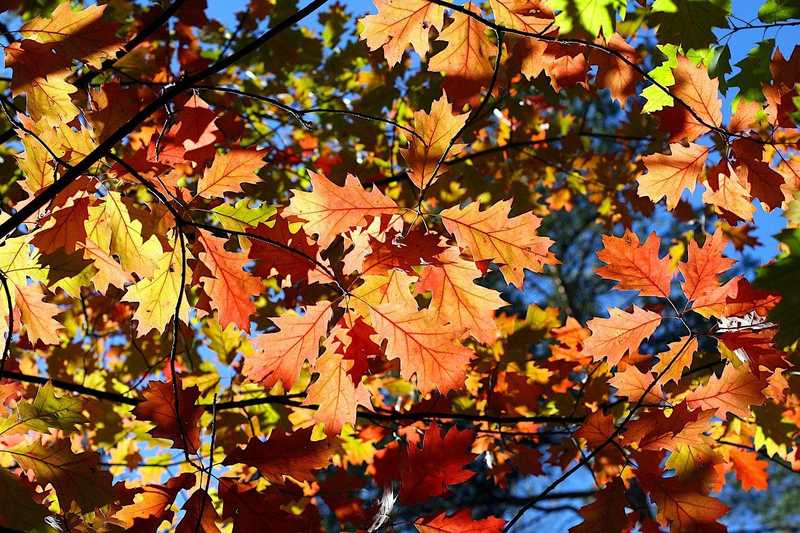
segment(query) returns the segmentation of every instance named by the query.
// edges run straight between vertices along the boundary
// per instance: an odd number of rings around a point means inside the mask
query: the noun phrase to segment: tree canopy
[[[0,341],[0,528],[25,531],[234,531],[523,531],[534,514],[574,512],[569,532],[723,531],[730,508],[719,494],[726,484],[743,491],[765,491],[775,468],[800,473],[800,383],[796,369],[800,319],[800,47],[782,51],[775,36],[800,28],[797,2],[765,0],[752,21],[733,14],[729,0],[496,0],[461,4],[445,0],[377,0],[369,13],[328,0],[251,0],[221,21],[218,0],[105,1],[4,0],[0,25],[7,77],[0,80]],[[766,212],[782,218],[781,258],[753,254]],[[732,65],[731,37],[751,35],[752,49]],[[578,507],[552,505],[564,498],[579,499]]]

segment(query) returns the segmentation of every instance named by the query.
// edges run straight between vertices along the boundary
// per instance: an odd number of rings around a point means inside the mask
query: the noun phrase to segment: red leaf
[[[275,428],[267,441],[261,441],[253,437],[244,449],[237,449],[228,455],[223,464],[227,465],[241,463],[255,467],[270,481],[274,483],[282,483],[285,477],[291,477],[300,481],[314,479],[314,471],[324,468],[328,463],[333,451],[326,441],[310,441],[312,431],[309,429],[296,431],[286,434]]]
[[[185,390],[178,381],[178,411],[176,411],[173,384],[169,382],[151,381],[147,389],[143,392],[144,400],[134,408],[133,412],[138,419],[150,421],[156,426],[150,431],[154,437],[172,440],[174,448],[184,448],[190,453],[195,453],[200,445],[200,432],[199,421],[204,409],[195,403],[201,394],[195,385]],[[173,379],[180,379],[176,375]]]

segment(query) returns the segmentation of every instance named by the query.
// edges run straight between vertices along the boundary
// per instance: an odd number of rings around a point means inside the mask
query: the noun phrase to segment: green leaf
[[[652,6],[647,20],[650,26],[658,26],[657,34],[659,41],[681,45],[685,49],[703,49],[716,42],[716,37],[712,31],[714,27],[725,28],[729,27],[727,17],[730,13],[730,0],[656,0]]]
[[[33,402],[23,401],[18,403],[16,420],[12,417],[0,424],[0,434],[10,431],[14,432],[22,430],[32,430],[45,433],[51,429],[58,429],[69,432],[73,430],[76,425],[88,422],[82,413],[82,403],[79,398],[68,395],[61,397],[56,396],[54,386],[49,382],[39,389]]]
[[[731,55],[729,45],[723,45],[721,46],[716,46],[711,49],[711,56],[709,60],[704,62],[708,67],[709,76],[713,78],[718,78],[719,82],[719,87],[723,94],[727,91],[728,85],[725,75],[730,73],[732,69],[730,63]]]
[[[758,16],[761,21],[767,23],[782,21],[794,18],[800,18],[800,4],[795,0],[767,0],[760,8],[758,12]]]
[[[666,45],[658,45],[658,49],[666,58],[661,64],[650,71],[649,75],[655,80],[665,87],[669,87],[673,85],[675,81],[672,69],[677,66],[677,55],[679,51],[679,46],[668,44]],[[650,113],[674,105],[674,101],[672,97],[655,85],[650,85],[641,92],[641,96],[647,100],[642,110],[645,113]]]
[[[561,34],[568,34],[578,27],[588,32],[594,38],[602,31],[604,36],[610,37],[614,32],[616,17],[616,11],[624,9],[626,5],[625,0],[551,0],[550,7],[560,12],[555,16]]]
[[[254,227],[263,222],[267,221],[275,214],[276,210],[274,206],[263,204],[258,206],[251,200],[245,198],[238,201],[233,205],[225,203],[218,206],[212,209],[214,217],[225,229],[236,231],[245,231],[248,226]]]
[[[777,238],[788,247],[788,253],[773,263],[759,269],[755,287],[762,289],[777,292],[781,295],[781,301],[769,314],[769,319],[779,325],[779,331],[776,337],[776,343],[780,346],[787,346],[800,339],[800,315],[797,311],[800,307],[800,293],[797,289],[800,284],[800,229],[784,230]]]
[[[761,84],[768,83],[771,78],[770,65],[770,61],[775,44],[775,39],[767,39],[758,43],[756,47],[750,50],[747,56],[735,65],[741,70],[729,80],[729,85],[740,89],[739,96],[749,100],[763,102],[764,98]]]

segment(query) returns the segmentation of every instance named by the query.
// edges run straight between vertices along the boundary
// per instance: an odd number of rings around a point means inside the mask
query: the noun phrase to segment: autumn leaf
[[[625,487],[622,481],[617,478],[610,482],[601,490],[597,492],[594,501],[580,508],[579,513],[584,521],[580,524],[569,529],[569,533],[592,533],[598,531],[625,531],[628,527],[628,520],[624,508],[628,505],[625,493]]]
[[[636,94],[636,84],[641,75],[628,63],[611,53],[604,53],[593,56],[592,60],[598,67],[596,78],[598,84],[609,89],[612,99],[616,100],[621,106],[625,105],[628,98]],[[638,61],[638,56],[635,49],[628,44],[618,33],[614,33],[604,44],[610,49],[616,52],[635,65]]]
[[[463,208],[453,207],[441,212],[441,218],[445,227],[455,238],[459,246],[469,252],[475,261],[493,261],[499,266],[507,281],[523,288],[524,268],[536,272],[541,272],[545,265],[558,263],[549,250],[552,242],[549,238],[536,235],[536,231],[541,224],[541,220],[530,212],[510,218],[511,201],[500,201],[481,213],[478,203],[472,203]]]
[[[344,186],[340,187],[336,185],[321,174],[309,172],[312,188],[311,192],[294,190],[289,206],[281,213],[286,217],[295,216],[305,221],[303,228],[308,235],[317,235],[317,242],[323,247],[327,247],[337,236],[353,227],[363,224],[366,217],[378,217],[385,214],[392,214],[398,211],[396,203],[376,189],[368,190],[364,189],[357,178],[351,174],[347,176]]]
[[[675,82],[673,86],[673,95],[689,106],[705,124],[697,124],[697,130],[701,133],[708,130],[709,126],[713,127],[718,126],[722,120],[722,114],[721,109],[722,103],[719,97],[719,80],[709,78],[708,70],[703,64],[696,65],[687,57],[678,55],[677,64],[673,71]],[[687,116],[685,121],[692,122],[697,122],[698,118]],[[698,135],[691,135],[689,141],[695,140]]]
[[[390,67],[397,65],[409,43],[420,56],[425,56],[429,49],[429,36],[430,28],[442,29],[444,22],[444,8],[436,4],[423,0],[402,1],[398,0],[375,0],[375,5],[378,10],[377,14],[367,16],[362,19],[363,27],[361,38],[366,40],[370,50],[376,50],[382,47],[387,61]]]
[[[459,258],[458,251],[451,248],[439,256],[442,266],[425,266],[415,289],[420,293],[431,291],[431,302],[428,308],[432,311],[433,317],[438,323],[451,325],[456,332],[467,332],[481,342],[488,344],[496,340],[499,332],[494,321],[494,312],[505,304],[497,292],[478,285],[473,281],[482,276],[475,264]]]
[[[698,348],[698,343],[696,338],[683,338],[668,345],[668,350],[658,355],[658,361],[652,370],[662,377],[662,382],[665,383],[670,381],[679,382],[684,371],[691,366],[694,355]]]
[[[29,429],[43,433],[47,433],[50,428],[62,430],[68,432],[73,430],[75,426],[88,422],[87,418],[82,414],[82,399],[66,394],[58,396],[52,383],[48,382],[37,391],[35,399],[31,402],[23,401],[17,404],[18,419],[12,422],[9,427],[2,427],[6,425],[0,422],[0,432],[5,433],[12,428],[16,430],[25,430]]]
[[[456,115],[446,93],[433,102],[430,113],[419,111],[414,112],[414,132],[417,134],[410,138],[409,147],[399,150],[409,166],[409,172],[412,182],[420,189],[426,189],[444,170],[439,163],[442,157],[446,154],[454,156],[462,151],[465,145],[456,143],[450,145],[451,141],[459,132],[465,124],[469,116],[465,113]]]
[[[712,376],[708,383],[692,392],[686,399],[691,408],[716,409],[717,415],[723,418],[729,413],[739,417],[745,418],[750,416],[750,407],[763,404],[765,400],[761,392],[764,387],[762,380],[752,374],[748,366],[744,365],[738,369],[728,364],[720,377]]]
[[[605,278],[618,281],[616,288],[622,290],[636,290],[643,296],[652,296],[669,297],[672,274],[669,256],[659,258],[659,249],[660,241],[655,233],[651,233],[643,244],[633,232],[627,230],[621,238],[603,235],[603,249],[597,253],[599,259],[608,265],[596,270],[597,274]]]
[[[628,313],[615,308],[610,309],[610,318],[594,318],[587,323],[587,327],[591,330],[592,334],[584,343],[583,350],[597,360],[608,357],[608,362],[612,367],[619,363],[623,356],[627,353],[635,354],[642,340],[650,336],[657,328],[661,320],[661,315],[633,306],[632,312]]]
[[[459,484],[474,476],[476,472],[463,468],[475,458],[470,449],[473,436],[472,432],[451,427],[443,436],[438,424],[433,423],[428,427],[421,447],[411,443],[407,449],[407,456],[400,474],[400,487],[399,500],[406,505],[422,502],[432,497],[446,493],[449,485]]]
[[[457,531],[463,533],[500,533],[505,521],[499,518],[491,517],[480,519],[473,519],[471,513],[467,508],[449,516],[445,512],[429,518],[418,519],[414,524],[417,530],[421,533],[448,533]]]
[[[762,460],[758,460],[758,455],[754,452],[736,448],[732,448],[729,452],[734,471],[742,486],[742,489],[747,491],[753,489],[762,491],[768,489],[768,476],[767,469],[769,462]]]
[[[210,495],[203,489],[198,488],[181,507],[186,512],[175,530],[176,533],[220,533],[220,529],[216,525],[220,518],[215,509]]]
[[[613,377],[609,379],[609,384],[615,387],[619,396],[628,398],[629,402],[637,402],[644,398],[644,403],[653,404],[658,404],[663,400],[664,394],[659,383],[656,380],[656,375],[649,372],[642,372],[634,366],[629,366],[623,371],[618,371]]]
[[[327,352],[316,361],[315,369],[319,375],[317,380],[310,385],[304,404],[319,405],[312,418],[315,422],[322,423],[326,434],[332,436],[338,435],[346,424],[354,425],[356,420],[358,383],[354,383],[349,374],[355,362],[347,359],[342,354]]]
[[[80,59],[95,68],[100,68],[103,61],[116,58],[116,52],[123,49],[122,44],[116,36],[117,24],[102,20],[106,6],[95,5],[79,11],[73,11],[68,3],[60,3],[48,18],[38,17],[29,21],[22,27],[21,32],[25,37],[50,46],[54,54],[67,60]]]
[[[678,267],[684,278],[682,286],[688,300],[693,301],[712,290],[716,289],[719,285],[718,277],[732,266],[735,261],[724,256],[725,249],[728,244],[722,232],[718,230],[712,235],[707,236],[701,248],[694,239],[689,242],[686,262],[680,263]]]
[[[151,422],[154,426],[150,433],[155,437],[167,439],[172,441],[173,447],[183,449],[190,453],[196,452],[200,445],[200,428],[198,424],[204,409],[196,404],[200,394],[196,386],[185,388],[178,382],[177,387],[177,400],[173,383],[158,381],[151,381],[143,394],[144,400],[135,407],[133,412],[137,417]]]
[[[41,496],[35,492],[35,485],[23,477],[19,477],[13,474],[9,470],[2,468],[0,472],[0,497],[6,502],[14,502],[13,505],[5,505],[0,514],[0,526],[13,529],[31,531],[43,524],[45,519],[49,514],[47,507],[41,503]]]
[[[299,377],[302,364],[307,360],[313,364],[317,359],[321,338],[326,337],[329,323],[333,315],[333,304],[326,301],[307,307],[302,315],[290,314],[272,319],[279,331],[261,335],[256,340],[257,352],[246,359],[243,372],[250,380],[259,382],[269,387],[280,381],[285,389],[289,389]]]
[[[112,500],[111,486],[112,478],[111,474],[99,468],[100,457],[94,452],[72,452],[69,440],[58,440],[45,445],[37,441],[17,446],[6,451],[17,461],[22,468],[33,473],[38,484],[44,487],[49,484],[53,487],[60,505],[68,509],[72,502],[78,503],[81,509],[88,512],[107,503]]]
[[[449,43],[442,51],[431,57],[428,63],[428,71],[439,72],[446,76],[445,85],[458,101],[460,96],[468,96],[478,91],[482,85],[488,85],[495,68],[489,59],[497,55],[497,46],[488,38],[486,26],[481,22],[462,13],[455,12],[452,23],[441,31],[437,39]],[[480,10],[471,3],[466,3],[464,8],[480,15]]]
[[[264,166],[264,150],[257,150],[236,149],[229,152],[216,155],[210,167],[205,170],[197,185],[197,195],[208,198],[223,196],[225,192],[242,192],[242,183],[258,183],[259,179],[257,173],[260,168]]]
[[[252,438],[244,449],[238,449],[229,454],[223,463],[227,465],[239,463],[246,464],[254,467],[272,483],[282,483],[285,477],[290,477],[300,481],[312,479],[315,471],[325,467],[329,461],[332,451],[327,441],[310,441],[311,430],[297,430],[288,435],[276,429],[271,433],[267,442]]]
[[[124,507],[115,514],[114,518],[121,521],[126,528],[141,528],[141,530],[157,528],[165,520],[171,520],[173,513],[170,508],[179,492],[193,488],[196,481],[196,475],[189,473],[184,473],[169,479],[164,485],[156,484],[144,486],[139,493],[136,503]]]
[[[15,286],[15,301],[19,310],[22,321],[25,326],[27,335],[31,342],[35,343],[39,341],[45,344],[58,344],[60,340],[59,331],[63,328],[55,318],[60,311],[57,305],[44,301],[44,293],[40,284]]]
[[[148,333],[154,329],[159,330],[166,328],[175,313],[175,303],[181,297],[181,306],[179,316],[187,324],[189,308],[187,297],[179,295],[184,289],[183,284],[186,280],[191,278],[191,271],[187,270],[183,275],[180,260],[180,250],[174,249],[164,254],[160,259],[153,277],[143,279],[128,287],[124,300],[130,302],[139,304],[133,316],[138,322],[137,331],[140,336]]]
[[[424,395],[435,388],[442,392],[463,388],[466,375],[466,365],[474,354],[471,350],[459,344],[458,340],[463,334],[459,331],[454,331],[451,326],[438,324],[432,310],[412,311],[405,305],[396,303],[388,303],[371,308],[371,321],[379,337],[387,340],[386,355],[390,358],[396,358],[400,360],[401,375],[407,379],[416,378],[416,386]]]
[[[101,202],[88,208],[89,215],[85,222],[86,237],[91,240],[103,251],[108,254],[117,256],[124,269],[146,277],[153,275],[160,259],[163,255],[163,250],[157,238],[152,236],[145,240],[143,236],[143,229],[141,221],[131,218],[129,211],[118,192],[110,191]]]
[[[250,298],[262,292],[263,286],[259,278],[254,276],[243,270],[249,259],[242,253],[232,252],[225,249],[226,240],[215,236],[204,230],[200,230],[200,240],[205,250],[199,254],[199,259],[208,270],[210,275],[202,275],[204,290],[211,300],[213,309],[217,311],[220,323],[224,326],[233,323],[244,331],[249,331],[250,327],[249,317],[255,312],[255,306]]]
[[[638,192],[640,196],[645,196],[656,202],[665,197],[668,209],[675,209],[685,188],[694,191],[696,183],[701,178],[709,148],[693,143],[687,148],[679,144],[670,144],[671,155],[655,154],[643,158],[647,173],[638,178],[639,183]]]

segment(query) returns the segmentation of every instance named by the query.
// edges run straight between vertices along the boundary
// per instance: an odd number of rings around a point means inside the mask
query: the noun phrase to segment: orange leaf
[[[407,379],[416,374],[417,387],[424,395],[435,388],[444,393],[450,390],[463,388],[466,375],[466,366],[474,352],[458,343],[461,332],[454,331],[452,327],[438,323],[431,310],[416,311],[401,303],[388,303],[371,308],[371,319],[375,330],[380,337],[387,339],[386,355],[390,358],[399,358],[401,375]]]
[[[218,313],[218,318],[223,327],[231,323],[236,324],[242,331],[249,331],[250,323],[249,316],[255,312],[255,306],[250,297],[261,293],[263,288],[261,280],[244,271],[244,267],[249,260],[243,253],[226,251],[224,247],[226,240],[216,237],[204,230],[200,230],[199,239],[206,251],[199,253],[199,259],[208,269],[211,275],[204,277],[204,289]]]
[[[698,348],[698,343],[696,338],[688,339],[685,337],[668,345],[668,350],[658,355],[659,361],[651,370],[657,374],[663,374],[661,380],[665,383],[669,381],[673,381],[677,383],[682,377],[683,370],[690,367],[693,360],[693,357]]]
[[[425,0],[375,0],[375,4],[378,9],[377,14],[367,16],[362,19],[363,27],[361,38],[366,39],[369,49],[375,51],[382,46],[385,57],[390,67],[398,63],[402,57],[404,51],[410,43],[421,57],[429,51],[429,33],[431,27],[441,30],[444,23],[444,7]]]
[[[504,524],[504,520],[493,517],[489,517],[482,519],[473,519],[470,509],[463,509],[448,517],[446,513],[442,513],[430,518],[422,518],[417,520],[414,524],[420,533],[500,533]]]
[[[452,138],[457,134],[467,121],[469,114],[454,114],[452,106],[449,102],[446,94],[442,94],[440,98],[432,102],[430,114],[420,110],[414,112],[414,130],[419,136],[411,137],[409,147],[399,150],[409,166],[409,173],[412,183],[421,189],[426,188],[439,174],[443,173],[446,167],[436,168],[438,161],[444,154]],[[463,148],[464,144],[454,144],[448,152],[449,156],[457,155]],[[437,170],[437,176],[433,175]]]
[[[418,293],[431,291],[432,296],[429,308],[433,313],[435,321],[442,324],[450,323],[456,331],[466,331],[480,342],[488,344],[495,341],[499,333],[494,317],[495,311],[505,303],[496,291],[477,285],[474,280],[481,277],[481,273],[473,263],[460,258],[457,249],[451,249],[439,256],[442,262],[441,266],[426,266],[422,271],[416,289]]]
[[[356,385],[348,374],[354,364],[354,360],[348,360],[338,353],[329,352],[322,355],[318,360],[315,366],[315,371],[319,373],[318,379],[309,386],[304,404],[319,405],[312,418],[316,422],[324,423],[325,433],[330,436],[338,435],[345,424],[355,425],[357,405],[356,392]]]
[[[553,241],[546,237],[538,236],[536,232],[542,220],[531,213],[526,213],[509,219],[511,200],[504,200],[496,203],[484,211],[480,211],[478,202],[473,202],[463,208],[457,207],[449,208],[441,213],[442,222],[446,228],[455,238],[460,247],[469,251],[475,261],[492,261],[499,266],[508,283],[512,283],[519,288],[523,287],[524,269],[541,272],[545,264],[557,264],[557,260],[549,250]]]
[[[123,522],[125,528],[140,531],[155,531],[164,520],[172,520],[173,513],[170,508],[179,492],[193,488],[197,477],[192,473],[184,473],[170,479],[163,485],[145,485],[138,493],[141,499],[135,503],[124,507],[115,514],[114,518]]]
[[[715,409],[717,416],[723,418],[729,413],[742,418],[750,417],[751,407],[763,404],[766,400],[760,391],[764,388],[764,383],[756,376],[752,374],[748,366],[744,365],[738,369],[729,364],[725,368],[721,377],[712,376],[708,383],[692,392],[687,398],[690,408]]]
[[[288,207],[281,214],[286,217],[296,216],[305,221],[303,228],[308,235],[318,234],[317,240],[322,247],[327,247],[338,236],[353,227],[361,225],[365,222],[367,216],[376,217],[385,214],[395,214],[398,210],[397,204],[377,189],[365,190],[356,176],[348,174],[344,186],[339,187],[322,175],[314,172],[309,172],[312,188],[311,192],[293,190],[293,196]]]
[[[591,330],[592,334],[584,343],[584,352],[592,356],[595,360],[599,360],[608,355],[608,365],[613,366],[618,364],[626,352],[636,353],[641,342],[655,331],[661,320],[661,315],[634,306],[632,312],[628,313],[615,308],[610,308],[610,318],[594,318],[587,323],[587,327]]]
[[[612,98],[618,102],[624,108],[627,98],[636,95],[636,83],[640,77],[637,71],[616,56],[609,53],[602,53],[591,56],[592,62],[598,66],[596,81],[602,87],[608,88]],[[618,34],[614,33],[606,43],[599,37],[598,41],[608,49],[616,51],[632,63],[637,63],[638,57],[636,50],[632,47]]]
[[[670,144],[671,155],[655,154],[643,158],[647,173],[638,177],[639,184],[638,191],[639,196],[645,196],[656,202],[665,197],[667,206],[670,210],[676,207],[684,189],[693,190],[704,169],[706,158],[710,148],[692,143],[688,148],[678,144]]]
[[[767,472],[768,462],[763,460],[758,460],[758,454],[745,450],[736,448],[732,448],[729,453],[732,464],[737,477],[741,483],[743,490],[748,491],[752,489],[761,490],[766,490],[768,485],[768,476]]]
[[[713,126],[719,126],[722,119],[721,107],[722,103],[718,93],[719,89],[719,80],[710,78],[706,67],[702,64],[696,65],[690,60],[684,56],[677,56],[677,66],[673,70],[675,83],[671,89],[674,96],[684,102],[706,123]],[[698,124],[698,128],[708,130],[707,126],[697,123],[697,118],[690,115],[685,120]]]
[[[599,259],[608,265],[596,270],[597,274],[605,278],[619,281],[615,288],[622,290],[638,290],[642,296],[652,296],[669,297],[672,274],[669,255],[659,259],[659,239],[655,233],[651,233],[643,245],[636,234],[627,229],[625,233],[621,238],[606,235],[602,237],[604,248],[597,253]]]
[[[265,165],[263,159],[265,151],[259,150],[234,149],[227,153],[216,155],[211,166],[205,170],[197,185],[197,195],[205,198],[222,197],[225,192],[242,192],[241,183],[256,183],[260,181],[256,172]]]
[[[489,59],[497,54],[497,46],[487,37],[487,26],[480,21],[456,11],[453,15],[453,22],[440,33],[437,40],[449,43],[443,50],[429,59],[428,68],[429,72],[439,72],[446,75],[445,85],[458,101],[479,91],[480,87],[488,84],[495,67]],[[471,3],[466,3],[463,7],[471,12],[481,14],[480,10]]]
[[[64,327],[54,318],[61,312],[56,304],[43,301],[44,297],[42,286],[38,283],[28,285],[15,285],[15,301],[20,313],[22,323],[25,327],[26,333],[30,341],[35,344],[38,340],[45,344],[58,344],[60,340],[59,331]]]
[[[644,396],[645,392],[654,382],[656,377],[653,373],[649,372],[644,373],[640,371],[634,365],[630,365],[623,371],[618,371],[613,377],[609,379],[609,384],[613,386],[617,389],[617,395],[628,398],[629,402],[637,402]],[[644,402],[651,404],[658,404],[663,400],[664,396],[660,384],[656,383],[647,393]]]
[[[688,247],[688,257],[686,263],[679,263],[679,269],[684,278],[682,286],[688,300],[693,301],[699,297],[719,287],[718,276],[729,269],[736,262],[732,259],[723,256],[727,243],[722,230],[718,229],[713,235],[707,236],[703,246],[699,247],[695,240],[690,240]]]
[[[250,380],[263,383],[267,388],[280,381],[287,390],[293,385],[299,376],[304,361],[315,362],[319,353],[320,339],[327,336],[328,326],[333,314],[332,302],[325,301],[307,307],[303,315],[289,314],[272,319],[279,331],[259,336],[255,341],[257,353],[245,359],[243,372]]]

